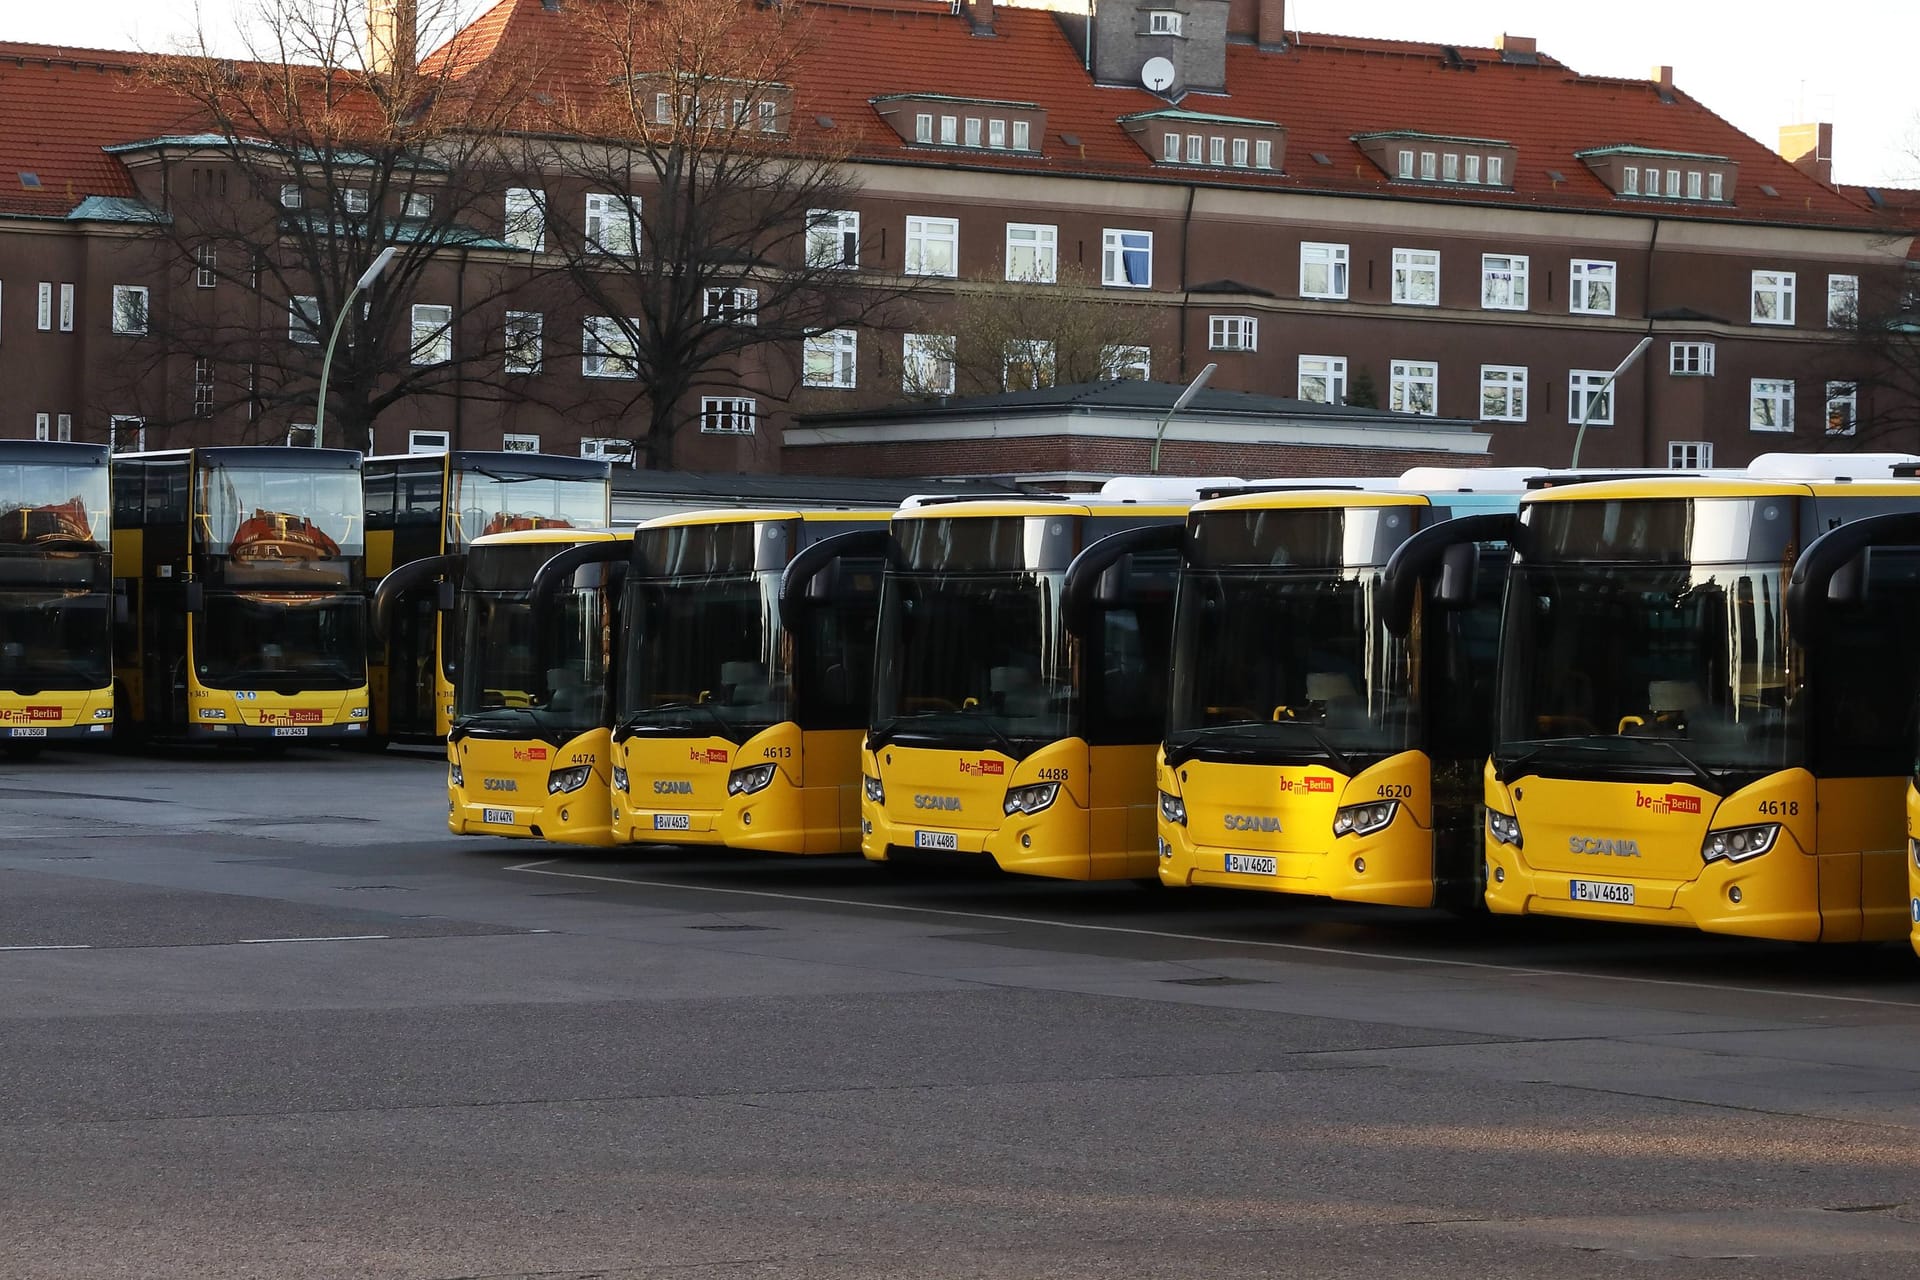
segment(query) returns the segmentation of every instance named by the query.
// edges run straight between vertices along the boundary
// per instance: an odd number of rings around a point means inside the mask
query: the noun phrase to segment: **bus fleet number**
[[[792,757],[792,746],[769,746],[763,749],[763,757],[767,759],[787,759]]]
[[[1377,789],[1377,798],[1408,799],[1412,798],[1413,788],[1411,784],[1382,784]]]
[[[1799,805],[1797,801],[1765,800],[1758,803],[1757,812],[1762,815],[1779,816],[1797,816],[1799,812]]]
[[[1065,768],[1044,768],[1036,771],[1038,778],[1042,781],[1050,781],[1063,782],[1068,780],[1069,770]]]

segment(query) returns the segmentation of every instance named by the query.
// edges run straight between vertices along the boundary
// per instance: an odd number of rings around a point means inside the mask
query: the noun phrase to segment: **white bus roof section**
[[[1149,475],[1116,477],[1105,481],[1099,491],[1099,500],[1103,502],[1125,502],[1161,504],[1198,501],[1202,490],[1246,487],[1249,482],[1239,477],[1225,476],[1206,477]]]
[[[1433,492],[1476,492],[1519,493],[1526,491],[1529,480],[1548,473],[1547,468],[1527,467],[1454,468],[1430,466],[1413,467],[1402,474],[1395,483],[1399,489]]]
[[[1892,477],[1895,465],[1920,463],[1920,457],[1906,453],[1853,453],[1835,454],[1774,452],[1759,455],[1750,462],[1744,473],[1748,478],[1761,479],[1830,481],[1847,479]]]

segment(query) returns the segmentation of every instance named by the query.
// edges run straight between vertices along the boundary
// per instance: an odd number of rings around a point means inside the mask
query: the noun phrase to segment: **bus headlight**
[[[1722,859],[1737,863],[1756,857],[1770,850],[1776,842],[1780,829],[1779,824],[1761,824],[1709,832],[1703,841],[1702,852],[1703,861]]]
[[[1161,815],[1164,820],[1183,827],[1187,824],[1187,815],[1182,798],[1160,790],[1158,794]]]
[[[1916,870],[1920,870],[1920,840],[1910,839],[1909,843],[1911,859]]]
[[[776,766],[770,762],[734,770],[728,776],[727,791],[730,796],[755,794],[769,786],[775,776]]]
[[[624,793],[628,792],[628,772],[624,767],[615,765],[611,769],[611,786],[614,791]]]
[[[1517,849],[1522,847],[1523,843],[1519,825],[1515,817],[1490,808],[1487,811],[1487,824],[1489,834],[1496,843],[1511,845]]]
[[[1397,812],[1398,801],[1388,800],[1358,805],[1346,806],[1336,809],[1332,826],[1334,836],[1350,834],[1365,836],[1380,831],[1391,823]]]
[[[581,765],[553,772],[549,775],[548,790],[550,795],[567,794],[577,791],[584,787],[592,774],[591,766]]]
[[[370,716],[370,711],[368,707],[364,705],[360,705],[354,707],[349,710],[348,715],[350,719],[366,719]]]
[[[883,784],[879,778],[862,774],[863,789],[866,800],[878,804],[884,804],[886,800]]]
[[[104,707],[100,708],[95,708],[92,712],[92,718],[97,721],[104,721],[113,719],[114,715],[114,710],[110,707]]]
[[[455,788],[462,787],[464,783],[463,769],[459,764],[455,763],[449,765],[449,786]]]
[[[1044,811],[1056,801],[1058,790],[1058,782],[1047,782],[1008,789],[1004,802],[1004,812],[1008,817],[1017,813],[1032,815]]]

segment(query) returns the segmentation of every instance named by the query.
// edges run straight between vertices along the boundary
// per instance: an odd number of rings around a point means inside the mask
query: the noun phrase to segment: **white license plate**
[[[273,727],[272,736],[276,738],[302,738],[308,736],[309,730],[305,727]]]
[[[493,824],[514,825],[514,816],[512,810],[497,808],[483,808],[482,823]]]
[[[686,814],[670,814],[660,813],[653,816],[653,829],[657,831],[690,831],[690,816]]]
[[[1277,858],[1273,856],[1226,854],[1225,859],[1225,870],[1229,872],[1270,876],[1277,876]]]
[[[9,730],[9,736],[13,738],[47,738],[47,729],[43,727],[14,727]]]
[[[915,847],[921,849],[957,851],[958,847],[957,833],[920,830],[915,831]]]
[[[1635,906],[1635,886],[1631,884],[1578,880],[1571,880],[1570,885],[1570,900],[1578,902],[1591,902]]]

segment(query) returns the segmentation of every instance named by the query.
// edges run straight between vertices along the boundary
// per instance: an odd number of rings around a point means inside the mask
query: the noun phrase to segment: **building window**
[[[1754,271],[1752,275],[1751,302],[1751,321],[1756,324],[1791,325],[1795,322],[1796,273],[1789,272]]]
[[[1182,14],[1176,11],[1160,10],[1151,10],[1148,14],[1148,34],[1178,36],[1182,34]]]
[[[743,436],[755,435],[757,416],[757,401],[750,397],[702,397],[700,433]]]
[[[504,433],[502,440],[502,451],[536,453],[540,451],[540,438],[538,434]]]
[[[1654,168],[1647,168],[1644,172],[1645,195],[1651,197],[1657,197],[1661,194],[1660,171]]]
[[[1611,426],[1614,421],[1613,388],[1608,382],[1610,371],[1572,370],[1570,374],[1570,388],[1568,402],[1568,422],[1577,425],[1583,421],[1589,426]]]
[[[1679,197],[1681,193],[1681,180],[1680,171],[1676,169],[1668,169],[1666,173],[1666,192],[1671,197]]]
[[[851,389],[856,385],[857,334],[853,329],[840,329],[807,337],[804,341],[803,381],[805,386]]]
[[[279,203],[283,208],[296,209],[303,207],[302,192],[299,184],[287,183],[280,186]]]
[[[1440,255],[1438,251],[1403,249],[1394,249],[1393,253],[1392,302],[1396,304],[1437,306],[1440,268]]]
[[[586,318],[583,324],[582,347],[582,376],[591,378],[632,379],[637,377],[636,348],[629,332],[615,317],[596,316]]]
[[[1624,195],[1637,195],[1639,191],[1639,169],[1635,166],[1626,166],[1621,169],[1620,184],[1620,193]]]
[[[1392,411],[1432,416],[1437,415],[1437,392],[1438,366],[1436,362],[1395,360],[1390,363],[1390,386],[1389,407]]]
[[[509,188],[506,193],[503,237],[507,243],[518,249],[535,252],[545,250],[544,192],[524,188]]]
[[[109,446],[112,453],[136,452],[145,449],[145,429],[144,418],[133,415],[112,415],[109,424]]]
[[[1151,287],[1152,263],[1152,232],[1108,229],[1103,232],[1102,282],[1107,286],[1145,289]]]
[[[640,251],[635,222],[640,202],[638,198],[602,193],[589,193],[585,198],[585,240],[590,250],[611,255],[634,256]]]
[[[1521,422],[1526,420],[1528,371],[1524,366],[1482,365],[1480,376],[1480,416],[1483,420]]]
[[[1826,435],[1850,436],[1855,433],[1858,409],[1858,384],[1851,382],[1827,382],[1825,386],[1826,406]]]
[[[1056,348],[1053,340],[1017,339],[1007,343],[1004,351],[1003,386],[1009,392],[1040,389],[1054,385],[1056,366]]]
[[[1714,344],[1702,342],[1676,342],[1670,345],[1670,374],[1677,376],[1712,376],[1714,371]]]
[[[1011,223],[1006,226],[1005,277],[1008,281],[1039,283],[1054,283],[1057,278],[1057,229],[1054,225]]]
[[[75,325],[75,286],[70,283],[62,283],[59,288],[59,331],[64,332],[73,332]]]
[[[542,369],[543,313],[521,311],[507,311],[505,319],[504,342],[504,371],[511,374],[538,374]]]
[[[580,441],[580,456],[585,459],[619,462],[630,462],[635,454],[633,442],[624,438],[588,437]]]
[[[217,283],[217,247],[212,244],[202,244],[195,249],[195,284],[197,288],[206,289],[214,288]]]
[[[1209,325],[1210,349],[1224,351],[1257,351],[1257,318],[1250,316],[1211,316]]]
[[[1486,182],[1491,185],[1502,185],[1504,181],[1503,176],[1503,157],[1497,156],[1488,156],[1486,162]]]
[[[1181,134],[1170,132],[1163,135],[1163,161],[1170,163],[1178,163],[1181,158]]]
[[[1857,275],[1828,275],[1827,325],[1831,328],[1853,328],[1857,321],[1858,308],[1859,279]]]
[[[931,144],[934,140],[933,125],[933,115],[929,113],[917,113],[915,117],[915,142]]]
[[[114,285],[112,292],[112,333],[123,336],[144,336],[148,331],[149,289],[143,286]]]
[[[434,304],[417,304],[411,307],[411,337],[410,362],[418,367],[450,363],[453,354],[451,329],[452,311],[450,306]]]
[[[673,114],[672,95],[666,92],[657,92],[654,97],[654,122],[660,124],[668,124],[673,122]]]
[[[1188,134],[1186,138],[1186,160],[1190,163],[1197,164],[1201,163],[1204,143],[1202,134]]]
[[[1031,150],[1030,133],[1030,122],[1025,120],[1014,120],[1012,124],[1012,146],[1019,150]]]
[[[955,387],[954,340],[951,335],[909,334],[903,336],[902,367],[902,391],[908,395],[927,396],[943,396],[952,394]]]
[[[733,286],[704,288],[703,316],[717,324],[752,325],[757,324],[757,289]]]
[[[192,413],[195,418],[207,418],[212,416],[214,404],[214,371],[213,362],[210,358],[200,357],[194,360],[192,392]]]
[[[1420,155],[1420,176],[1422,180],[1429,181],[1435,180],[1437,176],[1437,153],[1430,151],[1423,151]]]
[[[49,282],[40,282],[38,288],[37,329],[41,331],[51,331],[53,322],[53,285]]]
[[[1476,154],[1464,156],[1464,181],[1470,184],[1476,184],[1480,182],[1481,162],[1481,157]]]
[[[860,230],[860,216],[856,211],[815,209],[807,213],[806,253],[808,266],[816,268],[852,268],[858,265]]]
[[[358,214],[368,212],[368,192],[362,188],[347,187],[342,190],[343,204],[346,212]]]
[[[1006,148],[1006,121],[999,119],[989,120],[988,135],[988,144],[990,148],[1001,149]]]
[[[62,442],[72,442],[72,414],[60,413],[55,415],[55,440]]]
[[[408,436],[408,454],[444,454],[450,450],[450,433],[445,431],[427,430],[410,430]]]
[[[51,437],[51,415],[47,413],[35,413],[35,432],[34,439],[38,441],[48,441]]]
[[[1226,139],[1222,136],[1214,136],[1209,138],[1209,163],[1215,166],[1224,166],[1226,162]]]
[[[1702,173],[1698,171],[1688,171],[1686,178],[1686,194],[1689,199],[1698,200],[1702,198],[1703,192],[1703,180]]]
[[[1530,260],[1526,255],[1490,255],[1483,255],[1482,307],[1486,309],[1526,311],[1528,306],[1528,284]]]
[[[1671,441],[1668,446],[1668,465],[1669,469],[1696,470],[1711,468],[1713,464],[1713,446],[1711,442],[1701,441]]]
[[[1345,357],[1313,355],[1301,355],[1298,360],[1298,374],[1297,393],[1299,399],[1316,403],[1345,404],[1347,392],[1347,361]]]
[[[1714,172],[1707,175],[1707,198],[1712,201],[1720,201],[1724,199],[1724,176],[1720,173]]]
[[[780,133],[778,105],[775,101],[768,100],[757,103],[757,109],[760,131],[764,133]]]
[[[942,144],[955,145],[958,139],[958,117],[950,115],[941,115],[940,122],[939,140]]]
[[[1570,312],[1580,314],[1614,315],[1616,307],[1615,292],[1616,264],[1610,261],[1590,260],[1572,260],[1570,270],[1570,289],[1569,298]]]
[[[1750,383],[1750,429],[1755,431],[1788,432],[1793,431],[1794,405],[1794,381],[1788,380],[1752,379]]]
[[[1459,182],[1459,155],[1455,153],[1446,153],[1442,159],[1442,180],[1449,182]]]
[[[1247,138],[1234,138],[1232,142],[1232,165],[1236,167],[1246,167],[1249,162],[1249,143]]]
[[[906,238],[905,273],[911,275],[955,277],[957,273],[958,220],[953,218],[909,216],[906,221]]]
[[[1102,348],[1100,366],[1102,379],[1110,380],[1150,380],[1152,375],[1151,348],[1141,345],[1109,345]]]
[[[317,297],[309,295],[296,295],[289,299],[289,321],[288,334],[290,341],[307,345],[317,345],[320,340],[321,315]]]
[[[290,424],[285,443],[288,447],[311,448],[320,448],[320,433],[315,424]]]
[[[982,145],[982,120],[973,116],[965,119],[965,128],[964,133],[966,146],[976,148]]]
[[[403,216],[418,219],[425,219],[431,215],[433,200],[432,195],[422,192],[412,192],[405,195],[403,206]]]
[[[1255,167],[1262,169],[1272,169],[1272,151],[1273,145],[1270,140],[1258,140],[1255,144]]]
[[[1414,152],[1409,149],[1398,150],[1397,161],[1397,176],[1402,179],[1412,179],[1414,175]]]

